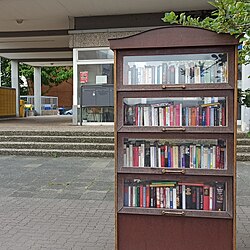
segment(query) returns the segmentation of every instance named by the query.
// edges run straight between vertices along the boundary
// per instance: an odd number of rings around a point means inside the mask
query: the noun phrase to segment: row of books
[[[132,181],[126,180],[124,183],[124,206],[127,207],[154,208],[179,209],[201,210],[216,211],[225,211],[226,205],[225,183],[221,182],[215,182],[202,184],[198,183],[189,183],[170,181],[148,181],[143,182],[136,180]]]
[[[202,83],[223,83],[227,82],[227,63],[217,63],[214,61],[203,61],[205,62],[197,61],[190,62],[180,62],[158,63],[158,65],[150,65],[146,62],[144,66],[134,64],[128,67],[127,74],[127,80],[125,81],[128,85],[143,84],[179,84]]]
[[[205,169],[226,169],[226,147],[224,141],[218,140],[218,145],[212,144],[201,144],[189,143],[175,144],[163,143],[158,141],[136,140],[125,140],[124,145],[124,161],[123,163],[125,167],[140,167],[163,168],[182,168]]]
[[[125,125],[142,126],[226,126],[226,113],[225,102],[222,101],[214,103],[206,104],[202,104],[195,106],[184,106],[182,102],[177,104],[169,103],[147,104],[142,104],[130,105],[124,104],[124,113]]]

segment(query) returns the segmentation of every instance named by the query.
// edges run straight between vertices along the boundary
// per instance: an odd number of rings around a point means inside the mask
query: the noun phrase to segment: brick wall
[[[45,94],[42,95],[49,96],[53,96],[58,97],[58,105],[59,107],[63,107],[63,106],[68,109],[71,109],[73,104],[73,79],[70,79],[66,82],[64,82],[56,86],[53,87]],[[43,86],[42,87],[42,93],[44,93],[48,88],[49,87]]]

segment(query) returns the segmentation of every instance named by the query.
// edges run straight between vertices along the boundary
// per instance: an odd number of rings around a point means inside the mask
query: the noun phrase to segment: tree
[[[48,86],[46,93],[42,93],[45,94],[54,86],[57,86],[63,82],[67,81],[72,78],[73,74],[73,68],[71,67],[43,67],[41,71],[41,80],[43,85]],[[34,69],[32,66],[24,64],[19,64],[19,74],[20,94],[22,95],[26,95],[31,92],[33,92],[34,80]],[[11,85],[11,65],[10,60],[4,58],[3,57],[1,61],[2,81],[2,86],[10,87]],[[28,86],[27,87],[23,85],[24,83],[22,79],[21,80],[21,76],[24,76],[26,78]]]
[[[208,3],[215,7],[215,9],[212,13],[210,17],[206,17],[202,21],[200,17],[196,18],[188,16],[184,13],[177,15],[174,11],[166,13],[165,12],[165,16],[161,19],[165,22],[171,24],[177,24],[186,26],[190,26],[199,27],[217,32],[218,33],[228,33],[234,36],[239,39],[239,43],[243,45],[241,50],[239,50],[239,64],[243,64],[246,65],[250,63],[250,4],[249,0],[216,0]],[[239,102],[250,108],[250,89],[243,91],[239,91]]]

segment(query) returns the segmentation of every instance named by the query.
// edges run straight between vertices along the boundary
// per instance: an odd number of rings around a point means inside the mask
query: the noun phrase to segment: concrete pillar
[[[41,115],[41,67],[34,67],[34,102],[35,110],[37,114],[37,115]]]
[[[241,109],[241,128],[242,132],[246,132],[250,131],[250,108],[248,108],[244,106],[242,106]],[[250,75],[250,64],[246,65],[242,65],[242,90],[250,89],[250,78],[248,78]]]
[[[16,117],[19,117],[19,109],[20,105],[19,100],[20,102],[20,97],[19,80],[19,72],[18,68],[19,64],[18,61],[12,60],[11,61],[11,87],[16,89]]]
[[[80,104],[78,100],[79,100],[79,93],[78,78],[77,61],[77,52],[79,52],[75,49],[73,49],[73,108],[72,106],[73,114],[73,118],[72,116],[73,125],[77,125],[78,123],[78,105]]]

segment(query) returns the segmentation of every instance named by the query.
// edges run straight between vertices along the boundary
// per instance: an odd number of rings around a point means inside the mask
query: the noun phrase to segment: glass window
[[[85,65],[78,65],[78,83],[83,84],[113,84],[114,65],[112,64],[87,64]]]
[[[175,97],[173,98],[123,98],[124,108],[124,124],[131,126],[201,126],[205,127],[218,126],[227,126],[226,107],[226,97]]]
[[[87,50],[79,51],[78,54],[78,60],[85,60],[108,59],[113,59],[114,57],[114,52],[112,50],[106,49],[102,49],[104,50]]]
[[[216,83],[227,83],[228,79],[227,64],[227,53],[214,53],[212,54],[198,54],[176,55],[165,55],[143,56],[124,56],[123,81],[123,85],[152,84],[193,84]]]

